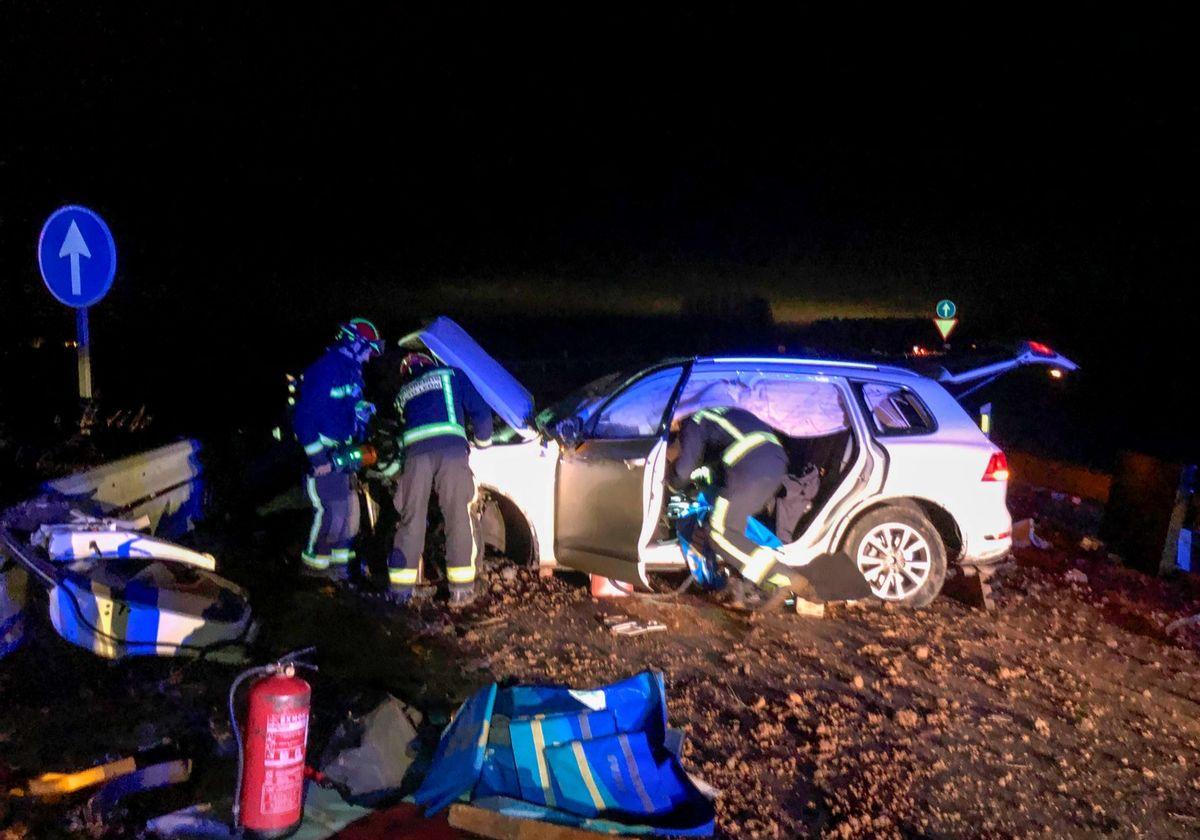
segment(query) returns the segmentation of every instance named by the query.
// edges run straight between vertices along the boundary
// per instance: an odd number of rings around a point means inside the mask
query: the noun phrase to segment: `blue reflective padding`
[[[440,811],[465,794],[473,790],[481,774],[488,731],[498,688],[494,683],[477,692],[462,705],[450,724],[442,734],[430,771],[414,796],[415,802],[426,806],[430,812]]]
[[[783,544],[774,532],[753,516],[748,518],[745,533],[747,537],[762,546],[769,548],[780,548]]]
[[[559,808],[593,818],[605,812],[617,811],[632,816],[661,815],[670,811],[678,801],[686,799],[689,786],[668,759],[657,760],[645,733],[624,733],[585,741],[546,748],[546,760],[555,781]]]

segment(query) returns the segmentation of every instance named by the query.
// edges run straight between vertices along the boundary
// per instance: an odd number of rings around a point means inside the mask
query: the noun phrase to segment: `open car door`
[[[647,466],[660,460],[667,445],[668,422],[692,363],[673,363],[646,371],[619,389],[588,421],[578,442],[562,446],[556,485],[556,558],[564,566],[632,583],[643,583],[639,562],[639,548],[645,517]]]

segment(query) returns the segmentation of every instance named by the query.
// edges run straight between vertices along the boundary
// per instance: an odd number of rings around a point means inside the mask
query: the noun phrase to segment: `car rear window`
[[[877,433],[884,435],[899,435],[931,433],[936,427],[932,415],[915,393],[904,387],[878,383],[858,383],[859,392]]]

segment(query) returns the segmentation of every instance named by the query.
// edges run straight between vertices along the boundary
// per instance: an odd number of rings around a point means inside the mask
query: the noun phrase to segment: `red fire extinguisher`
[[[250,837],[279,838],[288,836],[298,828],[302,820],[305,764],[311,693],[310,684],[296,676],[296,668],[314,666],[295,662],[292,655],[279,662],[246,671],[235,680],[229,695],[230,714],[238,747],[238,783],[233,806],[234,828],[244,830]],[[248,693],[243,738],[234,707],[235,694],[242,681],[257,676]]]

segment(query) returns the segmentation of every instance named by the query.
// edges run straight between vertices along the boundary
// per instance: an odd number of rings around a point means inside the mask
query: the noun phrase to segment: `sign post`
[[[93,398],[88,308],[103,298],[111,287],[116,269],[116,246],[108,226],[99,215],[81,206],[69,205],[58,209],[47,219],[40,233],[37,252],[40,273],[49,291],[59,301],[76,310],[76,341],[78,357],[79,396],[86,401]]]

